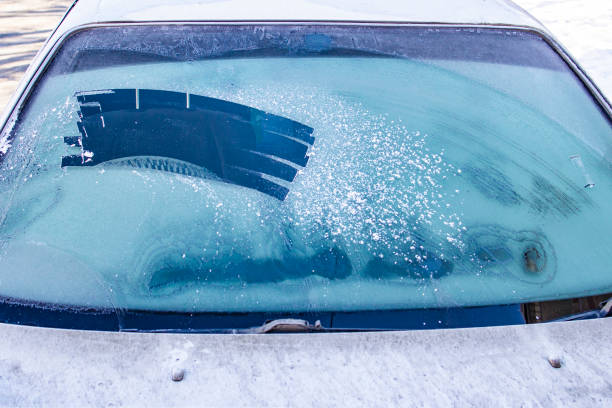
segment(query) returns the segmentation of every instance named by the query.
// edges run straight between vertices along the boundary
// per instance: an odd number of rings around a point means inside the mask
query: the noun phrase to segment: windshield
[[[500,29],[309,25],[148,25],[86,29],[73,35],[64,43],[12,125],[0,137],[0,297],[11,304],[36,304],[46,308],[187,313],[348,312],[508,305],[612,292],[609,258],[612,254],[612,132],[609,119],[574,74],[542,38],[528,31]]]

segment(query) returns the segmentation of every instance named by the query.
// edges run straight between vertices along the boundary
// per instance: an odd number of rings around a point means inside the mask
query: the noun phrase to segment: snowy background
[[[519,0],[514,1],[541,21],[570,52],[609,98],[612,98],[612,0]]]
[[[537,18],[561,41],[607,95],[612,97],[612,0],[515,0],[518,4]],[[72,0],[0,0],[0,108],[4,107],[30,61],[57,23]],[[459,5],[461,0],[448,0],[451,4],[456,1]]]

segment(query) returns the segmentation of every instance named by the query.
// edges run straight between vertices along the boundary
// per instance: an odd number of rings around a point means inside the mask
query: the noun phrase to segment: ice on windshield
[[[0,292],[7,297],[76,305],[98,305],[110,302],[116,307],[155,310],[202,311],[355,310],[505,304],[610,291],[612,285],[607,268],[610,244],[611,211],[610,125],[569,71],[477,61],[351,56],[240,58],[121,65],[61,74],[48,78],[33,99],[1,164]],[[148,90],[176,95],[187,105],[187,94],[235,105],[311,129],[312,143],[299,142],[303,161],[298,163],[282,148],[276,159],[295,171],[290,180],[268,172],[259,172],[263,178],[287,189],[283,199],[239,183],[230,183],[209,167],[184,155],[197,148],[187,142],[197,130],[206,139],[208,122],[230,120],[208,108],[208,118],[194,125],[191,116],[170,115],[145,106],[160,140],[146,152],[124,150],[127,131],[137,129],[139,117],[132,112],[114,115],[104,114],[104,141],[126,155],[97,159],[109,149],[88,148],[82,127],[84,103],[102,92]],[[163,153],[169,140],[185,149],[180,155]],[[545,102],[536,90],[553,85]],[[75,157],[74,165],[67,165],[65,157]]]

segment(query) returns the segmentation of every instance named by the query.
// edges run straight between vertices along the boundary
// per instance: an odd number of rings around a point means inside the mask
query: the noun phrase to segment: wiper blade
[[[609,316],[612,309],[612,298],[608,299],[600,304],[601,308],[602,309],[598,309],[585,312],[568,316],[561,318],[553,320],[555,322],[568,321],[583,320],[600,318],[604,318]]]
[[[135,328],[122,328],[121,331],[126,332],[167,333],[188,333],[195,334],[199,333],[218,334],[257,334],[280,333],[310,333],[367,332],[390,331],[390,329],[352,328],[328,328],[323,326],[319,319],[312,324],[306,320],[289,318],[279,319],[270,320],[259,326],[248,328],[220,328],[210,329],[188,328],[172,328],[152,329],[146,330]]]

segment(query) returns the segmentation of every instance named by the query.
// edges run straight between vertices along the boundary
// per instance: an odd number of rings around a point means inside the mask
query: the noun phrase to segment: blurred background
[[[587,71],[608,97],[612,97],[612,0],[514,0],[518,4],[537,18],[553,33]],[[30,62],[73,0],[0,0],[0,110],[5,106]],[[460,7],[461,0],[449,0],[450,4],[456,3]]]

